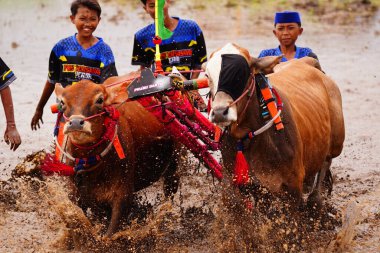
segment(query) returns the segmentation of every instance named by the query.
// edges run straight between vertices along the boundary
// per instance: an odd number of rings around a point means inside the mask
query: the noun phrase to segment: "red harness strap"
[[[278,108],[278,104],[282,105],[282,101],[278,101],[278,103],[277,104],[273,95],[274,94],[278,99],[279,97],[277,91],[273,88],[271,89],[269,84],[266,78],[263,74],[258,75],[259,82],[259,86],[265,103],[266,103],[270,116],[273,118],[277,115],[278,111],[282,109],[283,108]],[[281,117],[278,117],[274,122],[276,129],[276,130],[280,130],[284,129],[284,126],[282,122]]]
[[[106,106],[108,107],[104,107],[104,111],[100,113],[90,116],[83,120],[87,120],[106,114],[106,116],[104,122],[106,129],[103,135],[99,141],[93,145],[89,146],[83,146],[76,144],[73,141],[72,143],[74,146],[80,149],[89,150],[96,148],[104,142],[108,140],[108,141],[112,141],[113,139],[113,145],[120,159],[124,159],[125,155],[120,141],[116,132],[116,137],[115,135],[116,127],[118,123],[120,115],[119,111],[114,107],[112,106]],[[68,118],[63,115],[66,121],[69,120]]]
[[[105,111],[107,112],[107,116],[105,120],[105,124],[106,128],[110,129],[111,127],[114,131],[109,131],[105,133],[104,137],[108,139],[108,140],[112,140],[112,139],[115,134],[116,126],[118,122],[120,115],[119,111],[114,107],[111,106],[105,107]],[[113,141],[113,145],[120,159],[124,159],[126,157],[125,156],[118,134],[116,134],[115,138]]]

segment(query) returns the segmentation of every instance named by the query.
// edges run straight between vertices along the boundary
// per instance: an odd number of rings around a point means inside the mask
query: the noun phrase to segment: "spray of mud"
[[[341,215],[328,201],[319,216],[309,211],[297,211],[295,215],[289,210],[289,206],[280,200],[272,199],[269,205],[264,194],[262,199],[257,201],[253,211],[248,211],[241,195],[229,182],[217,183],[212,180],[204,169],[197,169],[195,162],[184,162],[181,169],[181,183],[179,191],[173,198],[165,199],[162,190],[162,182],[157,183],[145,190],[136,194],[135,203],[131,214],[116,234],[106,240],[102,236],[108,224],[108,216],[104,214],[95,214],[91,209],[83,210],[77,205],[74,194],[74,187],[68,178],[55,176],[51,177],[43,177],[38,168],[46,153],[41,151],[28,156],[13,171],[12,178],[7,181],[1,181],[0,188],[0,238],[8,243],[0,249],[12,252],[28,249],[40,252],[50,252],[54,250],[69,252],[338,252],[348,248],[355,234],[354,229],[359,212],[352,202],[349,207],[349,215],[345,215],[341,225]],[[12,232],[12,238],[3,234],[9,229],[18,228],[18,232]]]

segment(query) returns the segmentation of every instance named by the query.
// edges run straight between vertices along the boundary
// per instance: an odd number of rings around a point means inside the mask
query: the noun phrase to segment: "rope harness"
[[[249,165],[245,158],[244,153],[243,155],[244,147],[243,142],[246,140],[252,140],[256,136],[261,134],[266,131],[274,125],[276,125],[276,130],[278,131],[284,128],[280,116],[282,112],[283,104],[281,98],[275,88],[270,85],[268,81],[264,75],[260,73],[260,78],[255,80],[252,76],[252,81],[244,93],[236,100],[230,106],[237,103],[239,101],[245,96],[249,93],[249,96],[248,100],[239,118],[243,119],[254,92],[256,85],[260,88],[262,99],[262,103],[260,103],[263,118],[267,118],[269,113],[272,118],[265,123],[265,125],[258,129],[249,132],[242,138],[237,142],[237,151],[235,164],[234,175],[233,181],[236,186],[240,187],[248,184],[249,180]],[[250,94],[249,90],[251,90]]]
[[[66,152],[60,145],[58,138],[58,132],[60,122],[63,117],[66,122],[71,120],[63,114],[63,113],[60,109],[57,119],[54,132],[56,146],[65,157],[74,162],[74,168],[72,168],[73,174],[84,171],[100,162],[102,158],[106,156],[112,148],[114,146],[120,159],[125,158],[118,136],[118,123],[120,114],[116,107],[108,106],[103,108],[102,112],[92,115],[83,119],[83,121],[88,121],[94,118],[106,115],[104,122],[105,130],[99,141],[93,145],[87,146],[78,145],[73,142],[71,142],[76,148],[84,150],[91,150],[99,146],[105,142],[109,140],[109,144],[106,147],[100,154],[87,157],[83,158],[77,158]],[[51,163],[56,163],[61,169],[69,170],[69,168],[63,166],[64,164],[60,167],[57,163],[59,161],[50,161],[49,166],[54,167]]]
[[[248,87],[243,93],[241,96],[240,96],[228,106],[231,107],[236,104],[241,100],[248,94],[248,100],[243,110],[242,114],[244,115],[252,98],[253,94],[254,94],[256,85],[255,84],[255,76],[251,73],[250,72],[251,80],[250,84]],[[238,121],[238,125],[239,124],[242,122]],[[243,117],[239,118],[242,120]]]

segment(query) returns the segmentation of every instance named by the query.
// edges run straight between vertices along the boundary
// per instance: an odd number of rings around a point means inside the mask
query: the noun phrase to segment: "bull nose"
[[[83,118],[71,118],[68,123],[68,130],[74,131],[77,130],[82,130],[85,122]]]
[[[228,106],[224,106],[222,107],[218,107],[214,108],[211,115],[212,119],[212,121],[216,123],[223,122],[227,121],[228,111],[229,113],[229,108]]]

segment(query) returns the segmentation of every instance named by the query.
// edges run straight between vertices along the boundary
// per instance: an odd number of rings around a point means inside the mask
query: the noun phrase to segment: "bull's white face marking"
[[[210,120],[215,123],[219,126],[224,127],[229,126],[232,122],[236,122],[237,120],[237,110],[236,105],[229,107],[230,103],[234,102],[233,101],[230,95],[222,91],[221,91],[219,92],[218,92],[215,100],[213,100],[218,102],[216,103],[213,102],[212,107],[210,113]],[[222,117],[219,116],[222,115]]]
[[[218,88],[220,72],[221,72],[222,56],[224,54],[242,54],[232,43],[228,43],[222,48],[218,51],[213,54],[212,58],[208,61],[206,69],[206,73],[209,79],[209,85],[212,98],[209,99],[215,98],[214,99],[211,104],[210,118],[212,122],[216,122],[219,126],[228,126],[233,122],[237,121],[237,111],[236,104],[228,109],[228,113],[225,116],[223,122],[219,122],[214,116],[213,112],[215,109],[222,108],[229,106],[233,101],[232,97],[224,92],[219,92],[216,94]]]

